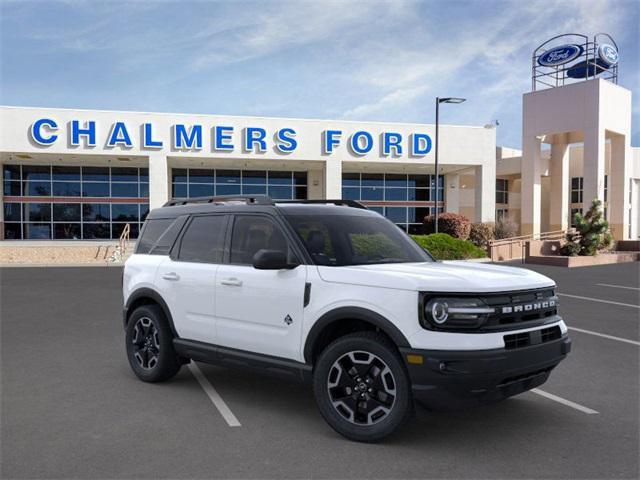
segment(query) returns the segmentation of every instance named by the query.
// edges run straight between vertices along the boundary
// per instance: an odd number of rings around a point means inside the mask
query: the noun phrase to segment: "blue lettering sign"
[[[58,129],[57,123],[53,119],[42,118],[33,123],[30,130],[31,134],[31,138],[37,143],[44,146],[51,145],[57,140],[58,136],[54,134],[52,134],[45,136],[42,131],[43,127],[52,132]]]
[[[265,139],[266,135],[265,129],[257,127],[249,127],[245,129],[245,150],[249,152],[254,152],[254,146],[257,145],[259,152],[266,152],[267,148]]]
[[[176,124],[174,127],[174,148],[179,149],[194,149],[198,150],[202,149],[202,125],[193,125],[188,131],[184,124]]]
[[[357,131],[352,135],[350,144],[353,152],[358,155],[363,155],[367,153],[372,150],[373,144],[373,139],[371,134],[365,131]],[[364,139],[364,143],[360,141]]]
[[[324,130],[323,147],[323,153],[328,154],[333,153],[334,149],[340,142],[340,138],[342,134],[342,130]]]
[[[580,56],[584,50],[582,46],[571,44],[567,44],[558,46],[546,51],[538,57],[538,64],[542,66],[552,67],[568,63]]]
[[[402,139],[402,135],[398,133],[387,132],[383,134],[383,155],[387,156],[391,154],[392,147],[394,151],[393,155],[402,155],[403,150],[401,145]]]
[[[80,122],[77,120],[73,120],[71,123],[71,139],[70,144],[73,146],[80,146],[80,137],[82,136],[87,138],[87,145],[92,147],[96,145],[96,134],[95,121],[91,121],[85,122],[85,127],[80,129]]]
[[[152,134],[152,124],[146,122],[143,127],[143,148],[163,148],[163,142],[159,140],[154,142]]]
[[[412,147],[411,154],[414,156],[419,156],[428,154],[431,150],[432,146],[432,141],[430,136],[426,134],[414,133],[412,136]]]
[[[111,133],[107,142],[107,147],[113,147],[117,145],[121,145],[128,148],[132,147],[131,139],[124,122],[117,122],[113,125]]]
[[[286,153],[293,152],[297,147],[297,142],[295,138],[296,134],[295,130],[291,128],[283,128],[278,130],[276,134],[277,141],[276,144],[276,148],[281,152]]]
[[[232,133],[235,128],[228,126],[218,126],[214,128],[214,149],[221,150],[232,151],[234,148],[233,144],[229,143],[232,139]]]

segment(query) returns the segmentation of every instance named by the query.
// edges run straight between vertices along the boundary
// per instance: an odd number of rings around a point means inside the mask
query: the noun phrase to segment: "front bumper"
[[[537,387],[546,381],[551,371],[571,350],[571,340],[565,333],[561,338],[548,342],[521,348],[471,351],[439,351],[402,348],[401,352],[411,380],[414,397],[430,409],[447,410],[495,402]],[[417,363],[421,357],[422,363]]]

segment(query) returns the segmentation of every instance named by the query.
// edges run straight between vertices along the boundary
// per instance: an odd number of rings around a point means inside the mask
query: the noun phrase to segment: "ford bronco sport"
[[[273,201],[267,196],[248,197],[214,197],[173,200],[148,215],[134,253],[126,262],[123,279],[126,350],[132,371],[144,382],[169,380],[190,360],[233,366],[246,366],[311,382],[319,410],[330,426],[349,439],[372,442],[383,438],[399,428],[412,415],[414,398],[432,409],[449,409],[497,401],[541,385],[571,349],[566,327],[558,312],[554,281],[530,270],[476,263],[435,260],[391,221],[353,201]]]

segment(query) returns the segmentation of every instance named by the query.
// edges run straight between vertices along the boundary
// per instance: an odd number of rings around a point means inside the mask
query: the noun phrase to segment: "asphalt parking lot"
[[[573,350],[538,393],[529,392],[495,405],[451,413],[434,413],[419,408],[413,421],[397,435],[378,445],[352,443],[336,434],[319,416],[309,387],[254,373],[199,364],[199,368],[241,425],[230,427],[188,367],[169,383],[149,385],[136,380],[125,359],[121,319],[120,268],[5,268],[0,270],[1,359],[1,478],[496,478],[638,478],[640,345],[639,325],[640,268],[638,263],[573,269],[535,266],[530,267],[557,280],[562,313],[571,329]]]

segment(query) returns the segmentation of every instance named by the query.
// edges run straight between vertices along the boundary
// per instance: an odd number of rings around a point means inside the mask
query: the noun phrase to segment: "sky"
[[[0,105],[258,116],[417,123],[434,123],[435,96],[467,97],[466,103],[441,107],[441,122],[451,124],[484,125],[498,120],[497,145],[521,147],[522,94],[531,90],[531,54],[538,45],[558,34],[572,32],[590,35],[603,31],[611,34],[620,47],[619,82],[634,93],[632,145],[640,145],[640,2],[636,0],[585,0],[359,1],[143,1],[75,0],[56,1],[0,0]]]

